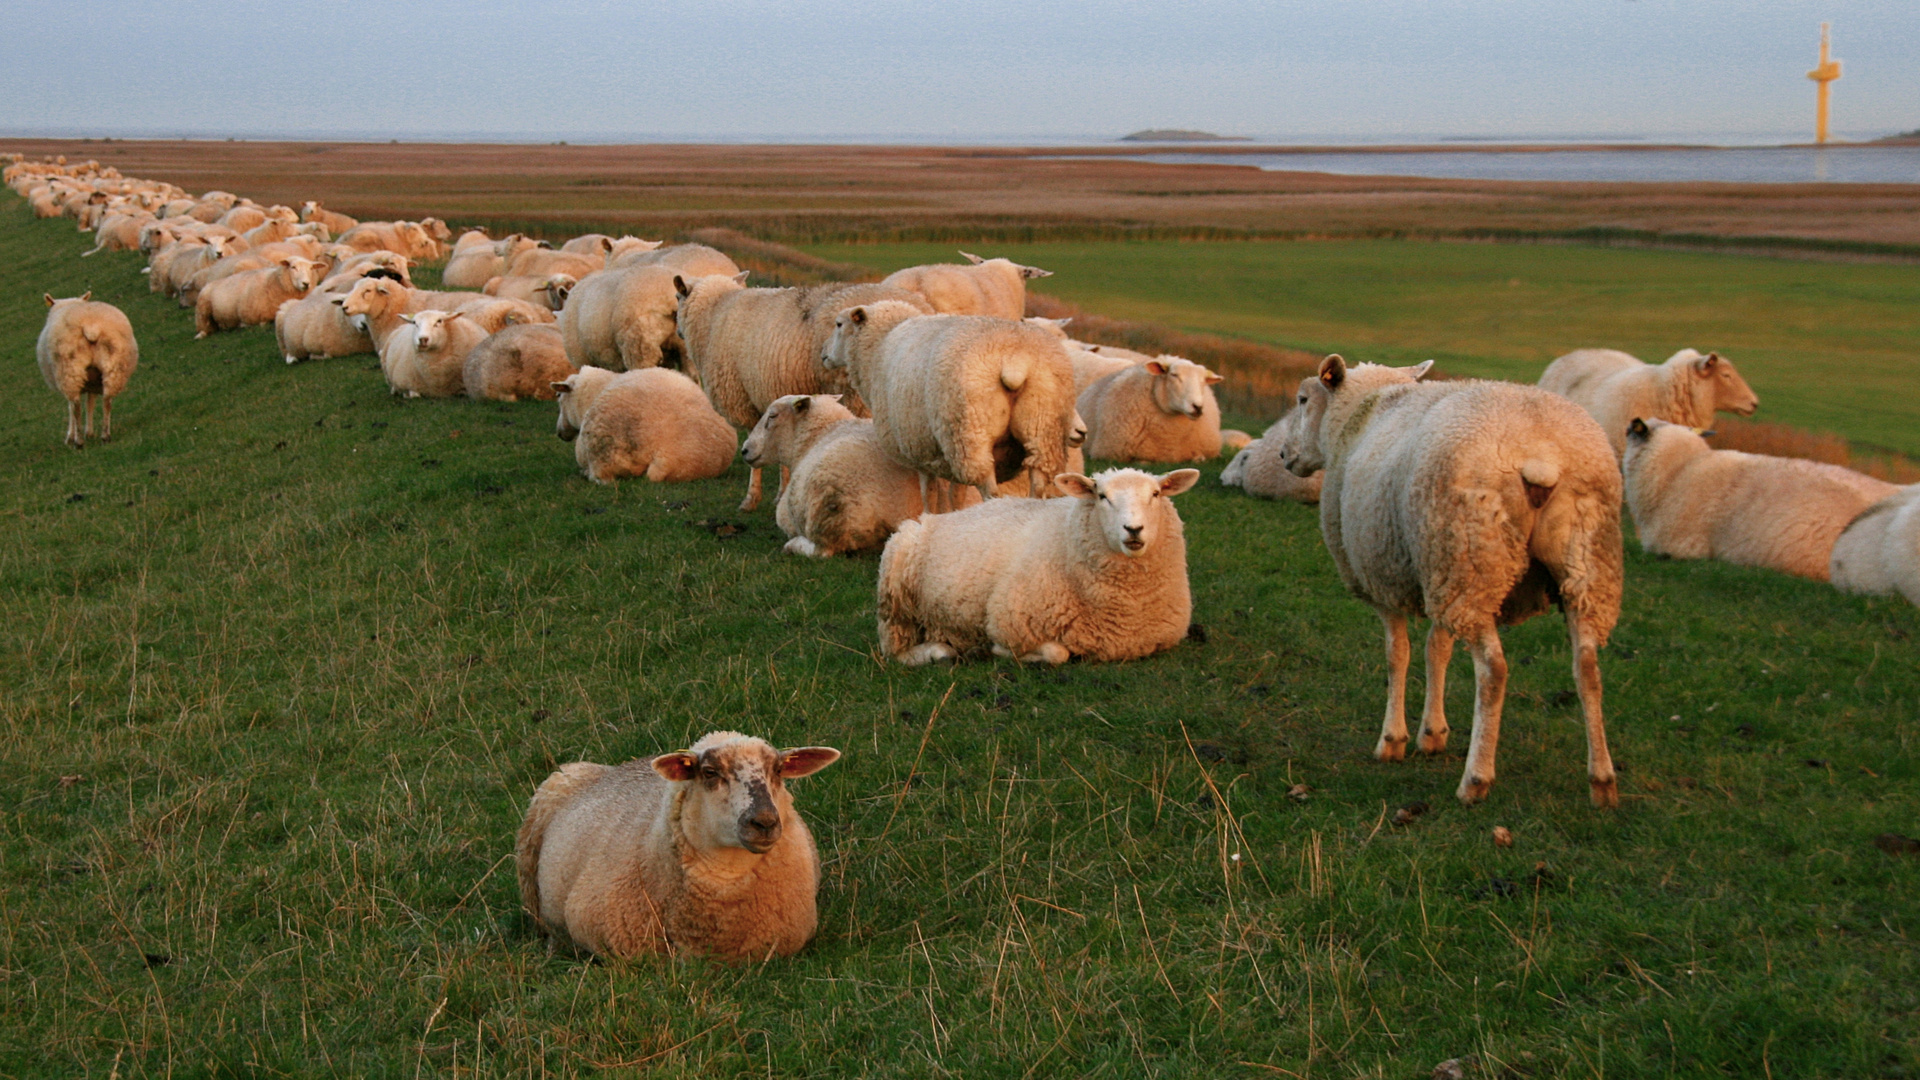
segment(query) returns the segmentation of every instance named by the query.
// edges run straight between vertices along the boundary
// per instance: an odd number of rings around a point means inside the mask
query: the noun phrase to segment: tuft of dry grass
[[[1829,432],[1812,431],[1785,424],[1750,420],[1728,416],[1716,417],[1711,444],[1717,448],[1774,456],[1798,458],[1843,466],[1896,484],[1920,483],[1920,463],[1903,454],[1887,451],[1864,451],[1840,436]]]

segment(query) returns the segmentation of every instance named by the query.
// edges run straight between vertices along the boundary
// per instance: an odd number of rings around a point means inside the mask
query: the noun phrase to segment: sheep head
[[[1180,469],[1160,477],[1135,469],[1111,469],[1090,477],[1069,473],[1055,477],[1056,486],[1065,494],[1076,497],[1094,515],[1100,533],[1112,553],[1133,559],[1155,548],[1163,535],[1172,510],[1166,500],[1190,489],[1201,477],[1197,469]],[[1177,513],[1170,519],[1177,523]]]
[[[577,439],[585,413],[599,394],[617,374],[607,369],[588,365],[561,381],[555,381],[550,384],[555,392],[558,409],[556,432],[558,438],[570,442]]]
[[[446,346],[448,338],[447,324],[453,320],[462,317],[462,312],[427,309],[402,318],[414,326],[415,346],[418,351],[427,352],[438,350]]]
[[[1434,362],[1430,360],[1411,367],[1397,368],[1371,364],[1361,364],[1349,369],[1341,355],[1331,354],[1323,360],[1316,376],[1302,380],[1296,398],[1295,411],[1298,415],[1281,446],[1280,454],[1283,465],[1296,476],[1306,477],[1326,467],[1328,448],[1323,436],[1329,414],[1336,414],[1336,427],[1370,394],[1391,385],[1416,382],[1427,374]]]
[[[1705,412],[1730,411],[1742,416],[1751,416],[1759,406],[1757,396],[1732,363],[1714,352],[1693,361],[1692,370],[1697,384],[1706,390],[1702,396],[1710,398],[1710,408]]]
[[[772,402],[750,432],[742,448],[742,458],[750,466],[758,468],[767,463],[790,465],[796,463],[804,445],[811,441],[805,432],[853,417],[852,412],[840,404],[841,394],[787,395]]]
[[[739,848],[760,855],[772,849],[782,836],[784,815],[791,812],[791,799],[784,782],[811,774],[835,762],[841,753],[830,747],[803,747],[777,750],[763,740],[723,730],[702,737],[687,750],[653,758],[653,769],[675,785],[680,833],[698,849]]]
[[[578,284],[578,279],[571,274],[557,273],[548,277],[544,282],[542,288],[546,294],[548,307],[555,312],[562,310],[572,290]]]
[[[284,269],[288,286],[295,292],[304,293],[309,291],[318,279],[318,272],[324,269],[325,264],[319,261],[295,256],[288,256],[277,260],[277,264]]]
[[[1141,366],[1151,375],[1150,394],[1156,406],[1169,415],[1185,415],[1195,420],[1205,416],[1205,404],[1208,397],[1207,386],[1220,382],[1222,377],[1200,365],[1176,356],[1163,355]]]

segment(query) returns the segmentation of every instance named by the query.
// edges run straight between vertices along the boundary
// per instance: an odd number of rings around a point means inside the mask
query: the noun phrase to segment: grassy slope
[[[551,405],[391,401],[367,357],[285,367],[262,330],[192,342],[187,315],[147,295],[129,255],[80,260],[70,223],[33,223],[11,198],[0,205],[0,353],[6,354],[0,652],[0,1072],[14,1076],[549,1074],[626,1061],[683,1076],[1284,1075],[1408,1077],[1462,1053],[1487,1053],[1528,1075],[1893,1075],[1920,1067],[1919,860],[1886,857],[1868,842],[1879,831],[1919,832],[1920,611],[1750,570],[1631,557],[1627,613],[1603,664],[1625,805],[1615,814],[1589,810],[1559,620],[1545,617],[1507,634],[1515,664],[1498,785],[1484,808],[1453,804],[1461,751],[1393,767],[1370,762],[1383,676],[1376,620],[1334,578],[1310,508],[1255,502],[1208,483],[1183,498],[1202,643],[1141,663],[1034,671],[998,662],[910,672],[872,660],[871,558],[812,563],[783,556],[767,513],[726,541],[688,523],[733,514],[744,476],[670,488],[589,486],[550,433]],[[845,761],[796,787],[825,857],[821,937],[798,959],[742,971],[702,963],[594,965],[548,954],[519,913],[507,854],[526,795],[556,762],[653,754],[720,726],[845,749]],[[111,446],[61,447],[61,409],[30,363],[44,288],[68,296],[87,286],[129,310],[146,351]],[[1434,810],[1408,829],[1384,824],[1392,809],[1420,798]],[[1460,662],[1450,700],[1464,722],[1470,678]],[[1495,823],[1515,830],[1510,851],[1488,844]]]
[[[1763,399],[1759,419],[1772,419],[1911,454],[1920,451],[1920,266],[1804,262],[1744,256],[1572,247],[1378,241],[1013,245],[982,251],[1057,271],[1037,287],[1105,315],[1146,320],[1372,360],[1411,363],[1431,357],[1455,373],[1533,381],[1551,358],[1582,346],[1616,347],[1657,363],[1682,346],[1720,350],[1734,359]],[[955,260],[952,244],[809,247],[815,254],[886,270],[921,262]]]

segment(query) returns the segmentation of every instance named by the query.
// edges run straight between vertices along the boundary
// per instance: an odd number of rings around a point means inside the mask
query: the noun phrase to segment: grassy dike
[[[1386,767],[1369,759],[1384,691],[1378,623],[1336,580],[1310,508],[1256,502],[1208,481],[1183,497],[1200,639],[1146,662],[1033,670],[998,661],[910,672],[875,661],[871,557],[811,563],[783,555],[770,513],[738,514],[744,469],[708,484],[591,486],[551,434],[552,405],[391,400],[370,357],[285,366],[262,329],[193,342],[190,316],[147,292],[132,255],[77,258],[87,239],[0,199],[0,354],[8,357],[0,403],[0,623],[0,1074],[25,1077],[294,1076],[1424,1076],[1438,1060],[1477,1054],[1491,1076],[1898,1076],[1920,1071],[1920,859],[1882,854],[1876,833],[1920,833],[1920,611],[1758,571],[1629,555],[1625,618],[1602,662],[1624,805],[1610,814],[1589,808],[1563,626],[1550,615],[1506,634],[1513,671],[1497,787],[1484,807],[1455,805],[1472,681],[1463,659],[1452,672],[1453,750]],[[794,960],[737,968],[703,962],[595,964],[548,952],[519,911],[509,852],[526,796],[557,762],[651,755],[721,727],[845,750],[841,763],[794,786],[825,861],[820,937]],[[87,289],[130,313],[144,351],[111,445],[62,447],[63,407],[31,363],[43,293]],[[1418,800],[1432,810],[1401,828],[1392,812]]]

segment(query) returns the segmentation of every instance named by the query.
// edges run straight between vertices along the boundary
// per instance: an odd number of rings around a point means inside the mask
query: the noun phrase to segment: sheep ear
[[[564,395],[570,392],[573,388],[568,382],[560,381],[550,382],[550,385],[557,395]]]
[[[692,780],[697,774],[700,760],[693,754],[684,751],[660,755],[652,760],[651,765],[658,774],[670,781],[678,782]]]
[[[793,404],[793,408],[796,413],[806,412],[810,410],[812,397],[808,396],[800,396]]]
[[[1644,419],[1636,417],[1630,423],[1627,432],[1628,438],[1644,439],[1649,436],[1650,430]]]
[[[867,314],[864,307],[855,307],[848,314],[849,321],[855,325],[859,325],[864,324],[867,320]]]
[[[1053,276],[1053,272],[1035,267],[1027,266],[1019,266],[1020,276],[1024,279],[1043,278],[1041,277]]]
[[[673,284],[677,295],[683,298],[689,295],[691,290],[682,275],[676,274],[673,280]]]
[[[1160,360],[1157,359],[1149,361],[1143,365],[1150,373],[1157,376],[1167,374],[1170,369],[1169,365]]]
[[[1324,359],[1318,368],[1318,377],[1322,385],[1329,390],[1337,389],[1344,381],[1347,369],[1344,359],[1339,354],[1331,354]]]
[[[1703,377],[1712,375],[1715,367],[1721,360],[1716,351],[1703,357],[1696,359],[1693,364],[1696,374]]]
[[[48,307],[52,307],[56,302],[55,298],[49,293],[44,293],[43,295],[45,302]]]
[[[985,260],[974,254],[963,251],[960,251],[959,254],[968,260],[972,264],[977,265],[982,264]]]
[[[783,749],[778,756],[778,769],[782,779],[793,779],[813,774],[837,761],[841,756],[841,752],[831,747],[810,747]]]
[[[732,280],[738,284],[745,285],[750,275],[750,271],[743,270],[733,276]]]
[[[403,313],[399,315],[401,321],[409,323],[414,323],[416,318],[411,314]]]
[[[1192,488],[1200,478],[1199,470],[1190,468],[1177,470],[1161,478],[1159,489],[1162,494],[1169,497],[1178,495]]]
[[[1090,497],[1096,492],[1095,483],[1089,478],[1081,474],[1063,473],[1055,476],[1054,481],[1055,486],[1066,495],[1077,497]]]
[[[1223,381],[1223,376],[1208,370],[1205,377],[1205,382],[1210,385],[1217,384]]]

